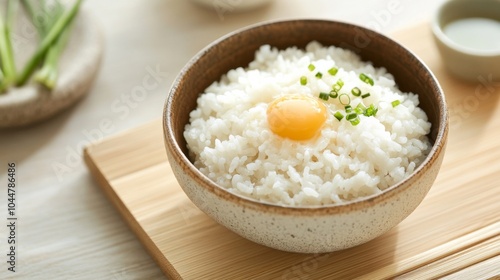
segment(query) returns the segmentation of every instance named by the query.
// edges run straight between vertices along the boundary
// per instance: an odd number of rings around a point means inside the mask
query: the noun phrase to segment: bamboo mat
[[[170,169],[164,149],[161,124],[159,120],[108,138],[87,148],[84,152],[85,161],[101,188],[166,275],[173,279],[382,279],[426,279],[443,277],[447,279],[497,279],[500,275],[500,144],[498,138],[500,127],[500,81],[493,81],[488,77],[479,77],[476,83],[467,83],[456,80],[445,72],[432,40],[429,25],[421,24],[392,36],[420,56],[435,73],[445,91],[451,114],[449,140],[445,158],[436,182],[420,206],[406,219],[391,231],[368,243],[339,252],[312,255],[281,252],[247,241],[217,224],[196,208],[183,193]]]

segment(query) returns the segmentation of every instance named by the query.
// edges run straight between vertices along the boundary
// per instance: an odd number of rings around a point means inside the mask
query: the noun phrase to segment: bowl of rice
[[[245,238],[268,247],[291,252],[314,253],[337,251],[365,243],[390,230],[410,214],[421,202],[431,187],[439,171],[444,154],[448,130],[448,114],[444,94],[432,72],[412,52],[384,35],[355,25],[335,21],[302,19],[260,23],[231,33],[210,44],[189,61],[175,80],[165,103],[163,122],[165,144],[169,162],[181,187],[194,204],[217,222]]]

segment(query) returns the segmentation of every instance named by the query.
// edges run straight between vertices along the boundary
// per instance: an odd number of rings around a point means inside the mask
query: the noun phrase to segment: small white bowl
[[[477,18],[481,18],[492,19],[500,22],[500,1],[496,0],[476,0],[472,1],[466,0],[450,0],[441,5],[434,16],[432,23],[432,29],[435,41],[443,61],[449,71],[456,76],[463,79],[477,82],[479,76],[490,77],[495,80],[500,78],[500,49],[496,50],[483,50],[471,48],[458,43],[445,34],[444,29],[450,23],[460,19]],[[491,40],[500,40],[500,37],[492,37]]]

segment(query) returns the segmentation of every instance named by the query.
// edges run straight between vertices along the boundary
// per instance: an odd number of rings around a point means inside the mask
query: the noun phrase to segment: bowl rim
[[[361,210],[387,200],[404,191],[412,185],[407,183],[422,175],[431,164],[438,159],[445,148],[449,127],[449,116],[444,93],[438,81],[433,73],[425,63],[411,51],[394,40],[376,31],[351,23],[327,19],[311,19],[301,18],[299,19],[285,19],[265,21],[250,25],[231,32],[215,40],[193,56],[181,70],[174,81],[164,104],[162,124],[164,140],[167,152],[171,154],[170,158],[174,160],[187,174],[191,178],[208,191],[222,199],[231,201],[245,208],[270,212],[287,215],[310,215],[337,214],[355,210]],[[220,43],[236,35],[260,28],[264,28],[271,25],[290,24],[294,22],[324,23],[358,28],[372,36],[378,36],[402,49],[415,59],[426,72],[438,93],[438,104],[440,120],[438,124],[438,131],[434,144],[425,159],[408,177],[377,194],[363,197],[340,204],[334,204],[307,206],[292,206],[275,204],[264,202],[248,197],[233,193],[215,183],[199,170],[182,151],[175,139],[175,133],[170,123],[172,119],[170,110],[176,90],[188,71],[197,61]]]
[[[480,5],[486,3],[493,5],[498,5],[500,8],[500,1],[492,0],[478,0],[474,1],[458,0],[447,0],[438,7],[432,18],[431,25],[432,31],[435,37],[440,41],[448,48],[461,54],[471,56],[483,58],[493,58],[500,57],[500,49],[496,50],[478,50],[464,46],[454,41],[445,34],[441,22],[442,19],[448,11],[449,7],[453,5]],[[472,17],[462,17],[459,19],[466,19]],[[464,8],[460,8],[463,10]]]

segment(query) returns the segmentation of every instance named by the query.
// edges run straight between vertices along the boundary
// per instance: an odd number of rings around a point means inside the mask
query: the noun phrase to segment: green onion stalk
[[[61,15],[50,28],[33,55],[24,68],[19,77],[17,83],[18,87],[24,85],[28,80],[42,60],[46,59],[45,61],[49,64],[54,64],[59,59],[57,59],[62,50],[62,46],[57,46],[60,44],[64,45],[65,38],[58,39],[63,36],[65,30],[69,28],[69,26],[75,17],[83,0],[77,0],[69,10],[64,11]],[[57,78],[57,71],[53,72],[51,71],[46,74],[42,73],[38,75],[40,79],[47,75],[47,81],[50,81],[54,79],[54,74]],[[50,56],[49,50],[52,47],[56,48]],[[56,69],[56,67],[51,65],[51,69]]]
[[[2,79],[0,86],[2,93],[9,86],[15,82],[17,76],[11,39],[11,31],[18,4],[16,0],[9,0],[7,4],[7,16],[5,21],[0,14],[0,53],[1,67],[3,72]]]
[[[58,75],[58,65],[59,59],[61,55],[68,40],[71,30],[71,26],[68,26],[63,32],[57,40],[50,48],[46,54],[42,68],[35,74],[34,79],[39,83],[51,90],[55,87],[57,81]]]
[[[2,70],[0,68],[0,94],[1,94],[5,93],[6,89],[6,87],[4,81],[4,75]]]
[[[31,4],[32,3],[28,0],[21,0],[22,5],[29,17],[30,17],[33,24],[37,29],[38,33],[41,34],[43,33],[43,29],[42,26],[37,19],[35,12],[35,10]]]

